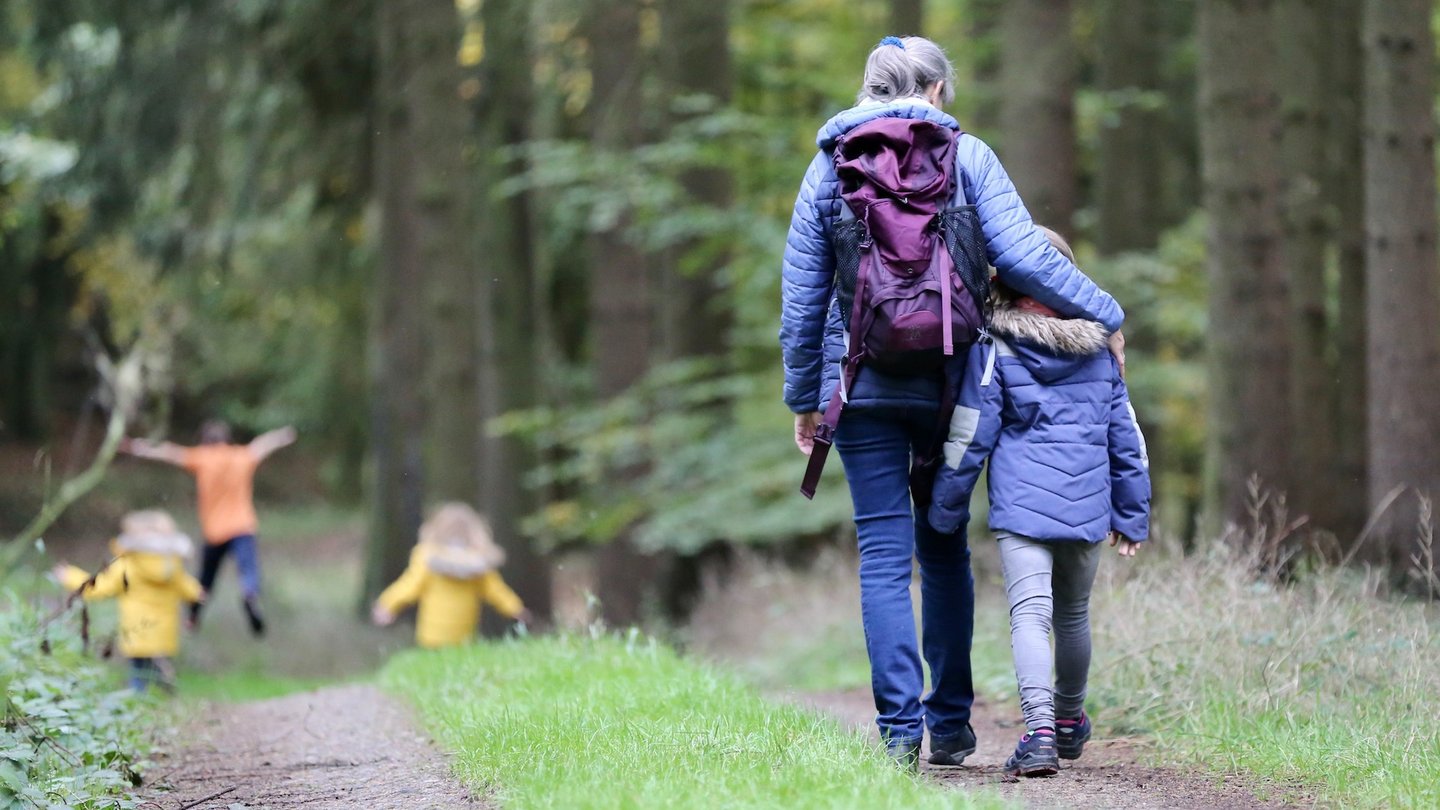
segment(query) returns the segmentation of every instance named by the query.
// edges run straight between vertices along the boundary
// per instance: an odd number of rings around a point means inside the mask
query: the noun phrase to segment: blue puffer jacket
[[[935,530],[948,533],[968,522],[971,493],[987,456],[989,460],[990,527],[1037,539],[1099,542],[1112,530],[1135,542],[1149,538],[1150,483],[1145,445],[1116,362],[1106,348],[1106,333],[1098,323],[1054,318],[1015,310],[1012,304],[997,305],[991,326],[992,340],[983,339],[971,347],[928,517]]]
[[[961,133],[954,118],[922,100],[913,99],[888,103],[867,103],[837,114],[821,128],[816,141],[820,149],[806,173],[794,209],[783,260],[781,341],[785,368],[784,400],[794,413],[822,410],[838,384],[840,358],[845,354],[842,322],[834,294],[834,258],[829,236],[840,211],[839,183],[832,163],[832,151],[838,139],[857,126],[882,116],[929,120],[957,131],[957,167],[966,202],[976,205],[991,262],[1006,285],[1040,301],[1065,316],[1094,320],[1114,332],[1123,322],[1123,312],[1114,299],[1089,280],[1036,229],[1013,184],[991,149],[975,137]],[[849,408],[884,405],[937,407],[941,384],[939,377],[894,377],[863,367],[849,398]]]

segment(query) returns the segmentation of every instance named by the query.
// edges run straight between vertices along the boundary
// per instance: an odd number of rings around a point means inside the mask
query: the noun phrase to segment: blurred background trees
[[[212,413],[254,430],[289,421],[301,426],[326,499],[365,506],[371,517],[368,591],[402,566],[423,508],[448,497],[480,503],[513,555],[511,583],[544,616],[555,550],[597,548],[595,588],[610,619],[627,623],[655,610],[682,610],[702,564],[740,543],[801,550],[846,536],[849,509],[843,486],[831,480],[813,505],[794,496],[801,466],[778,395],[778,261],[791,204],[820,123],[853,100],[865,54],[883,34],[922,32],[947,47],[961,76],[952,113],[996,147],[1036,216],[1078,242],[1083,267],[1127,307],[1131,387],[1151,443],[1161,528],[1190,544],[1255,519],[1257,489],[1284,506],[1293,539],[1343,554],[1382,503],[1361,555],[1404,564],[1415,536],[1416,494],[1440,490],[1436,396],[1440,380],[1434,168],[1434,5],[1427,0],[938,1],[574,0],[233,0],[10,0],[0,29],[0,440],[24,447],[67,441],[90,403],[87,354],[144,344],[163,361],[138,430],[187,438]]]

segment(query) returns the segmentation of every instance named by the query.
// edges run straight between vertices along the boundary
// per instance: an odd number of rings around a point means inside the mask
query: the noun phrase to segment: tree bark
[[[626,237],[627,218],[623,218],[611,230],[593,235],[591,242],[591,349],[597,380],[597,395],[605,399],[624,393],[649,370],[653,341],[648,258]],[[589,36],[593,93],[591,101],[591,142],[600,154],[633,148],[642,140],[640,24],[639,6],[625,0],[595,0],[589,7],[586,21]],[[596,591],[600,599],[602,614],[613,626],[637,624],[653,588],[656,562],[637,551],[627,535],[622,535],[598,552]]]
[[[970,0],[965,25],[965,37],[967,46],[964,50],[965,59],[957,64],[957,69],[968,69],[968,79],[963,74],[959,79],[961,86],[956,88],[958,98],[972,100],[968,128],[985,140],[995,140],[1000,124],[999,78],[1001,74],[1000,34],[1003,0]],[[963,88],[969,92],[960,93]]]
[[[1364,74],[1360,32],[1361,8],[1351,0],[1330,0],[1329,14],[1331,50],[1329,60],[1331,93],[1327,103],[1332,117],[1327,195],[1334,202],[1338,303],[1333,343],[1336,351],[1335,429],[1334,492],[1337,503],[1334,531],[1345,545],[1356,540],[1369,515],[1367,420],[1367,350],[1364,187],[1362,133]]]
[[[923,0],[890,0],[890,13],[889,34],[902,37],[907,36],[923,36]]]
[[[426,313],[423,323],[427,346],[423,378],[426,383],[426,499],[432,501],[461,501],[474,505],[478,494],[484,490],[481,427],[486,416],[479,399],[478,367],[480,314],[475,256],[471,249],[470,206],[464,150],[469,142],[468,113],[458,94],[464,76],[455,56],[461,37],[460,19],[452,3],[406,0],[405,32],[414,60],[403,90],[411,124],[414,175],[408,180],[413,192],[416,260],[423,266]]]
[[[1297,468],[1311,473],[1294,477],[1290,498],[1291,513],[1308,515],[1310,529],[1334,530],[1337,520],[1334,466],[1335,459],[1334,390],[1327,313],[1326,259],[1333,234],[1326,180],[1331,98],[1334,90],[1320,66],[1326,64],[1331,46],[1326,13],[1330,0],[1276,0],[1274,25],[1284,35],[1275,40],[1281,125],[1280,160],[1283,176],[1280,194],[1282,253],[1289,285],[1291,357],[1290,378],[1292,459]]]
[[[1001,19],[1000,125],[1003,138],[998,151],[1034,219],[1066,234],[1070,234],[1077,202],[1077,151],[1074,124],[1074,108],[1078,63],[1073,39],[1070,0],[1009,0],[1004,4]]]
[[[1162,92],[1162,47],[1165,42],[1162,9],[1152,0],[1096,0],[1096,33],[1098,52],[1098,82],[1108,114],[1101,119],[1096,178],[1097,246],[1106,255],[1153,249],[1165,224],[1165,215],[1164,158],[1169,150],[1162,111],[1153,104],[1153,97]]]
[[[420,207],[415,180],[420,162],[415,123],[408,92],[425,57],[412,25],[427,4],[418,0],[396,0],[380,4],[376,176],[382,216],[372,335],[372,405],[373,509],[367,555],[363,600],[367,603],[404,568],[420,524],[424,495],[424,403],[422,387],[415,384],[417,371],[424,368],[423,326],[425,277],[420,238]]]
[[[1289,427],[1292,423],[1289,390],[1288,287],[1281,255],[1278,174],[1278,103],[1271,83],[1273,43],[1268,0],[1202,0],[1199,19],[1202,172],[1205,208],[1209,214],[1208,257],[1210,279],[1209,328],[1210,400],[1208,486],[1211,507],[1225,523],[1244,524],[1247,516],[1247,481],[1255,475],[1273,496],[1290,490]]]
[[[483,328],[482,404],[487,415],[535,407],[540,401],[540,348],[536,325],[540,322],[529,193],[500,196],[494,190],[502,180],[525,171],[520,159],[507,160],[506,156],[530,139],[534,100],[531,4],[528,0],[486,0],[481,10],[485,33],[479,116],[481,136],[481,187],[488,190],[480,230],[487,265],[478,289]],[[486,471],[481,501],[509,555],[504,576],[537,618],[548,620],[552,610],[550,563],[521,528],[521,520],[538,506],[535,493],[524,485],[524,477],[536,464],[536,453],[528,442],[514,438],[484,437]]]
[[[1428,0],[1367,0],[1364,4],[1365,99],[1364,166],[1368,322],[1369,462],[1371,509],[1376,509],[1391,490],[1401,486],[1433,499],[1440,491],[1440,456],[1435,452],[1440,430],[1440,373],[1440,333],[1431,319],[1440,308],[1440,263],[1437,254],[1434,99],[1435,44],[1431,26],[1433,3]],[[1390,562],[1405,566],[1417,535],[1416,497],[1409,491],[1380,519],[1377,552]]]

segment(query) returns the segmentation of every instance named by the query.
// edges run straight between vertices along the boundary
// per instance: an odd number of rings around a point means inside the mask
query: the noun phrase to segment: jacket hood
[[[474,579],[498,567],[496,560],[493,556],[477,549],[434,546],[429,549],[426,559],[426,567],[434,573],[457,579]]]
[[[193,542],[188,536],[178,532],[148,532],[140,533],[124,532],[116,538],[115,545],[120,551],[175,556],[188,559],[193,553]]]
[[[126,573],[131,576],[136,576],[142,580],[158,585],[164,585],[185,574],[184,562],[181,556],[172,554],[132,551],[124,555],[129,564]]]
[[[1049,383],[1069,376],[1099,352],[1106,350],[1108,335],[1103,325],[1095,321],[1052,317],[1019,309],[1012,300],[992,295],[993,312],[989,329],[997,337],[1004,339],[1012,352],[1041,383]]]
[[[829,150],[837,140],[856,127],[873,120],[884,117],[903,118],[929,121],[949,128],[958,132],[960,128],[958,123],[953,117],[922,99],[914,98],[882,103],[868,101],[834,115],[819,130],[816,139],[818,148]]]

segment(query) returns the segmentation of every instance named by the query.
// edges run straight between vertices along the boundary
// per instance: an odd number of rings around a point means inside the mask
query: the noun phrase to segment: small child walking
[[[206,595],[199,582],[187,573],[184,565],[193,552],[192,539],[179,531],[170,515],[162,510],[145,510],[129,513],[121,521],[121,533],[110,543],[114,557],[95,577],[72,565],[57,564],[51,573],[66,590],[78,591],[86,601],[117,598],[119,609],[118,646],[121,654],[130,660],[130,687],[141,693],[154,683],[169,691],[174,689],[173,657],[178,653],[181,603],[199,604]]]
[[[1060,759],[1078,759],[1091,735],[1091,722],[1084,709],[1091,652],[1089,602],[1102,542],[1107,536],[1122,556],[1131,557],[1148,537],[1150,486],[1146,450],[1119,366],[1106,347],[1108,335],[1099,322],[1060,318],[1041,304],[997,286],[989,334],[971,348],[929,514],[931,524],[942,534],[968,522],[970,494],[988,458],[989,524],[997,536],[1010,612],[1013,655],[1026,731],[1004,767],[1011,775],[1038,776],[1058,773]],[[1073,259],[1069,246],[1056,233],[1043,229],[1060,252]]]
[[[473,638],[479,623],[482,603],[488,603],[507,618],[528,623],[530,615],[517,595],[508,587],[498,571],[505,561],[505,551],[495,542],[488,521],[463,502],[443,504],[420,528],[418,541],[405,572],[379,595],[371,614],[375,625],[391,625],[400,611],[418,602],[416,640],[420,647],[437,648],[462,644]]]

